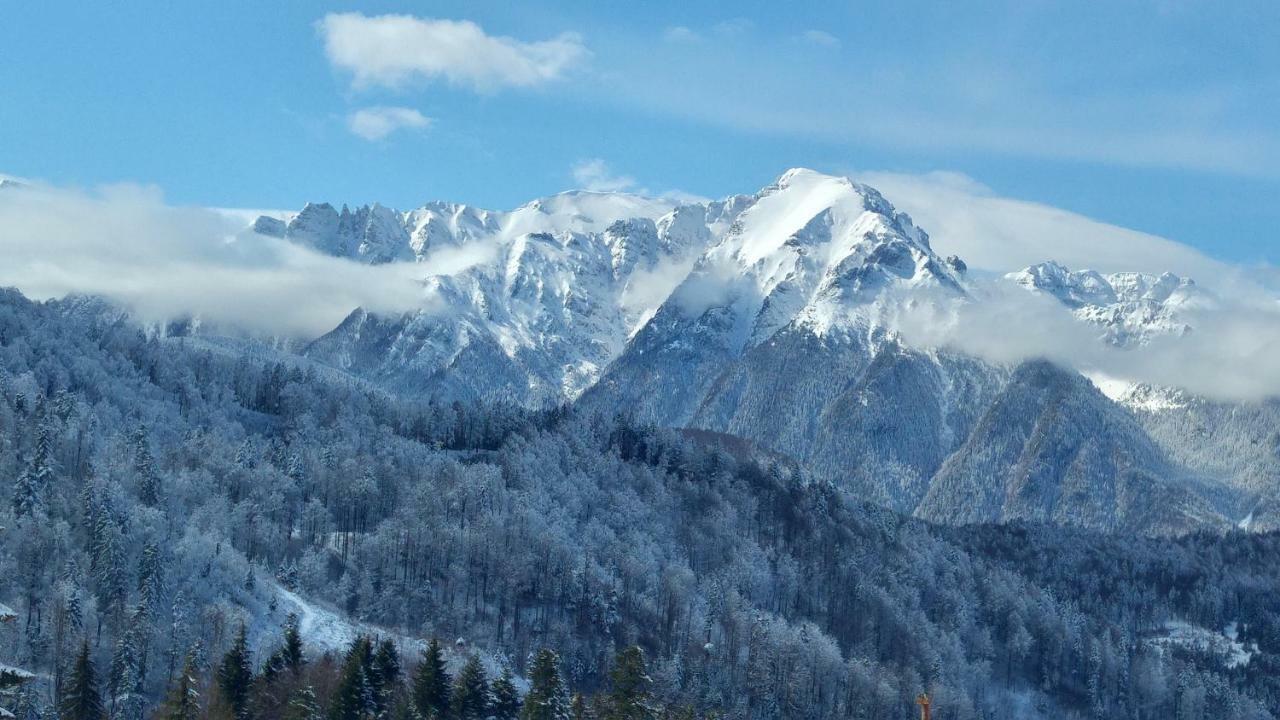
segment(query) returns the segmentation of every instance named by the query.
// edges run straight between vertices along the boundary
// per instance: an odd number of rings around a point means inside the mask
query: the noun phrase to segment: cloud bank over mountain
[[[128,307],[148,321],[161,321],[188,315],[257,332],[310,336],[329,330],[357,305],[389,312],[415,307],[424,298],[413,265],[371,266],[330,257],[284,241],[251,233],[231,215],[210,209],[168,206],[157,188],[121,184],[86,192],[35,184],[0,188],[0,252],[6,259],[0,266],[0,285],[13,286],[38,299],[79,293],[99,295]]]
[[[1274,294],[1248,279],[1245,271],[1166,239],[1102,223],[1047,206],[999,196],[963,176],[950,174],[910,175],[871,172],[859,174],[928,231],[939,255],[959,255],[970,267],[966,300],[918,291],[907,299],[882,305],[882,319],[913,345],[954,349],[1002,365],[1040,356],[1106,377],[1180,387],[1208,397],[1236,400],[1280,396],[1280,371],[1272,360],[1280,351],[1280,307]],[[0,250],[6,258],[0,281],[39,299],[74,293],[101,295],[154,322],[188,316],[256,332],[313,338],[331,330],[356,307],[388,315],[422,308],[446,310],[435,294],[451,284],[425,283],[428,277],[447,277],[503,261],[523,233],[551,227],[553,232],[600,232],[610,223],[581,216],[591,206],[550,198],[523,207],[518,216],[538,222],[522,231],[514,226],[448,242],[416,249],[388,247],[385,260],[361,262],[276,236],[251,233],[245,213],[167,205],[158,189],[124,184],[88,191],[12,182],[0,190]],[[1103,340],[1100,329],[1079,321],[1058,299],[1037,295],[999,279],[1002,273],[1052,259],[1072,268],[1116,272],[1173,273],[1199,281],[1212,301],[1177,309],[1186,332],[1158,334],[1138,346],[1118,347]],[[713,251],[733,228],[707,225],[694,245],[640,268],[617,299],[595,298],[608,313],[624,313],[632,334],[667,300],[702,313],[731,295],[741,279],[735,265],[726,270]],[[619,212],[647,227],[673,227],[707,211],[671,214],[674,201],[646,201],[627,195],[586,195],[583,200],[618,198]],[[598,162],[581,165],[578,180],[630,185]],[[384,222],[405,223],[409,220],[383,208]],[[410,227],[396,233],[408,244]],[[488,211],[464,209],[483,218]],[[432,220],[419,230],[432,233]]]

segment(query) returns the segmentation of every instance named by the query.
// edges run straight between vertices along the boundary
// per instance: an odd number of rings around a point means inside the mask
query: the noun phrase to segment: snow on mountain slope
[[[1212,305],[1214,297],[1191,280],[1167,273],[1158,276],[1132,272],[1103,275],[1092,270],[1072,271],[1055,262],[1045,262],[1005,276],[1010,280],[1032,292],[1050,295],[1072,310],[1076,317],[1100,328],[1104,339],[1117,346],[1130,347],[1147,343],[1155,336],[1184,334],[1192,330],[1185,316],[1187,310]]]
[[[734,434],[805,463],[817,474],[882,505],[940,520],[1035,518],[1162,533],[1231,524],[1234,512],[1253,501],[1202,484],[1204,477],[1161,452],[1127,414],[1078,376],[1055,391],[1009,386],[1024,373],[950,351],[911,347],[895,332],[895,313],[905,303],[971,300],[962,260],[938,256],[925,233],[873,189],[843,178],[795,168],[755,194],[684,205],[619,193],[570,192],[538,200],[509,212],[436,202],[402,214],[378,207],[351,209],[311,204],[283,227],[283,238],[364,262],[413,262],[422,266],[425,308],[393,318],[359,311],[303,351],[311,358],[389,385],[446,399],[503,400],[538,406],[576,400],[587,411],[628,414],[636,421]],[[1191,282],[1172,276],[1075,272],[1049,262],[1010,277],[1033,292],[1051,294],[1115,344],[1127,348],[1162,333],[1187,332],[1182,310],[1213,299]],[[981,477],[1006,484],[1015,497],[965,514]],[[1162,497],[1142,509],[1130,504],[1134,497],[1158,488]],[[1061,459],[1058,474],[1034,474],[1028,468]],[[1129,391],[1121,382],[1103,383],[1116,398]],[[982,449],[1001,442],[1009,451],[997,458]],[[1058,410],[1041,416],[1046,402]]]
[[[309,355],[344,368],[450,398],[508,399],[531,405],[553,404],[574,398],[593,383],[639,324],[666,296],[651,292],[650,285],[674,286],[711,235],[711,228],[732,212],[731,202],[679,209],[670,201],[616,193],[570,192],[535,201],[510,212],[487,211],[454,204],[433,203],[399,215],[377,207],[337,212],[327,205],[310,205],[289,224],[284,237],[328,252],[374,263],[410,259],[423,265],[425,308],[396,318],[374,317],[360,311],[306,349]],[[664,273],[682,273],[673,280],[656,277]]]
[[[1178,388],[1092,374],[1089,379],[1110,399],[1131,411],[1143,429],[1173,461],[1199,475],[1221,479],[1224,484],[1248,494],[1237,514],[1237,523],[1248,517],[1251,530],[1280,528],[1280,419],[1280,401],[1232,402],[1215,401]],[[1031,292],[1048,294],[1062,302],[1081,321],[1100,328],[1103,339],[1126,350],[1149,345],[1159,337],[1187,335],[1196,331],[1193,321],[1195,311],[1215,307],[1218,299],[1193,281],[1167,273],[1159,276],[1136,273],[1101,274],[1091,271],[1072,271],[1052,261],[1006,276]]]

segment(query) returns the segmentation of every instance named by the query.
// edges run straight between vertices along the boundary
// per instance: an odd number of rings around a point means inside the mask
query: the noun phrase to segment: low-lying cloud
[[[1092,269],[1102,272],[1171,272],[1207,282],[1233,271],[1230,267],[1180,243],[1165,238],[1109,224],[1043,204],[1000,196],[976,181],[959,173],[937,172],[920,175],[873,171],[856,173],[854,178],[879,190],[897,209],[907,212],[919,226],[927,230],[938,253],[959,255],[970,267],[1004,273],[1053,259],[1073,269]]]
[[[168,206],[156,188],[131,185],[108,186],[91,192],[34,185],[0,187],[0,286],[12,286],[38,300],[74,293],[98,295],[128,308],[146,323],[198,315],[203,321],[262,333],[310,337],[329,331],[357,306],[380,312],[400,312],[419,306],[424,300],[422,285],[423,267],[413,263],[370,266],[326,256],[288,242],[247,232],[234,217],[216,210]]]
[[[888,321],[909,345],[925,348],[946,348],[1009,367],[1026,360],[1042,358],[1092,375],[1182,389],[1214,400],[1253,401],[1280,396],[1280,363],[1274,361],[1280,351],[1280,305],[1274,300],[1257,301],[1251,296],[1231,294],[1208,306],[1185,310],[1178,318],[1194,329],[1186,334],[1155,335],[1146,345],[1120,348],[1101,340],[1101,330],[1076,318],[1058,300],[1045,295],[1034,294],[1005,280],[979,282],[971,299],[961,301],[940,296],[897,303]]]

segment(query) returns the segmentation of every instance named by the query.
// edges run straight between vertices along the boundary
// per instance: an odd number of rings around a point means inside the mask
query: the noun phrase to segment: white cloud
[[[830,33],[820,30],[812,29],[800,34],[800,39],[815,45],[834,48],[840,46],[840,40]]]
[[[697,33],[688,27],[684,26],[672,26],[664,30],[663,37],[667,42],[680,43],[696,42],[701,39]]]
[[[1187,334],[1157,337],[1145,346],[1121,349],[1101,341],[1097,328],[1076,319],[1063,305],[1051,297],[1032,294],[1003,280],[978,282],[974,288],[976,301],[959,303],[943,298],[923,302],[919,296],[897,305],[898,314],[889,320],[909,344],[927,348],[944,347],[1007,366],[1031,359],[1047,359],[1086,374],[1180,388],[1208,398],[1231,401],[1253,401],[1280,396],[1280,364],[1273,360],[1280,351],[1280,306],[1273,300],[1257,300],[1232,292],[1213,306],[1186,312],[1183,316],[1195,330]]]
[[[376,106],[357,110],[348,117],[348,124],[350,131],[362,138],[372,141],[381,140],[399,129],[425,129],[432,121],[416,109],[400,107]]]
[[[613,172],[607,162],[600,158],[591,158],[578,161],[571,168],[571,173],[577,188],[594,192],[625,192],[643,196],[658,197],[679,204],[690,204],[708,202],[709,198],[677,189],[670,189],[654,193],[649,188],[641,186],[632,176]]]
[[[599,158],[583,159],[574,164],[571,170],[574,181],[581,189],[600,192],[616,192],[633,191],[643,194],[648,193],[645,189],[637,187],[635,179],[629,176],[613,173],[604,160]]]
[[[887,172],[860,172],[854,178],[881,191],[896,208],[907,213],[931,235],[934,247],[943,254],[959,254],[971,267],[1003,273],[1052,259],[1074,269],[1093,269],[1103,272],[1136,271],[1155,273],[1172,272],[1212,283],[1236,271],[1186,245],[1168,239],[1105,223],[1047,205],[1000,196],[965,175],[943,172],[919,175]]]
[[[754,22],[749,19],[741,17],[737,17],[720,22],[714,25],[712,29],[716,34],[727,37],[739,36],[750,32],[754,27]]]
[[[555,80],[588,57],[589,52],[578,35],[567,32],[549,40],[526,42],[507,37],[489,35],[475,22],[424,18],[405,15],[366,16],[360,13],[330,13],[318,22],[328,59],[333,66],[351,74],[356,87],[380,86],[397,88],[413,81],[443,79],[452,84],[489,92],[504,87],[529,87]]]
[[[73,293],[99,295],[131,309],[142,321],[157,322],[194,314],[211,323],[232,325],[256,332],[311,337],[330,330],[357,306],[384,312],[401,312],[423,304],[422,268],[411,262],[372,266],[326,256],[288,242],[249,233],[233,212],[167,206],[156,188],[131,185],[109,186],[90,193],[37,185],[0,188],[0,286],[13,286],[37,300]]]

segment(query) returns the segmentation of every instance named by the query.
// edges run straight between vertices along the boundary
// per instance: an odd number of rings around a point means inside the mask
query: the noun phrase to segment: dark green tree
[[[378,644],[377,649],[372,658],[372,676],[377,694],[380,712],[384,712],[391,708],[391,701],[399,684],[402,671],[399,655],[394,643],[389,639],[385,639]]]
[[[489,706],[489,687],[485,671],[477,655],[472,655],[467,661],[454,680],[450,698],[450,712],[453,720],[482,720],[488,716]]]
[[[366,637],[360,637],[354,641],[346,656],[345,662],[331,700],[328,718],[332,720],[368,720],[377,717],[378,711],[375,688],[369,677],[372,660],[371,641]]]
[[[196,720],[200,711],[200,703],[196,677],[197,671],[195,666],[196,662],[194,653],[188,653],[186,657],[182,671],[171,686],[167,697],[156,715],[156,720]]]
[[[612,688],[607,700],[607,713],[604,720],[651,720],[656,714],[652,706],[649,688],[651,680],[647,673],[643,652],[639,646],[632,645],[622,649],[616,655],[613,668],[610,673]]]
[[[247,645],[246,628],[242,622],[232,648],[225,654],[217,672],[217,683],[223,697],[237,719],[243,719],[249,717],[249,696],[253,681],[253,674],[250,655]]]
[[[568,693],[559,671],[559,659],[556,652],[544,648],[537,653],[530,671],[530,689],[524,700],[520,715],[521,720],[568,720],[570,707]]]
[[[63,686],[62,694],[59,700],[59,720],[106,720],[106,713],[99,690],[95,669],[90,656],[88,642],[85,640],[69,675]]]
[[[419,715],[428,720],[442,720],[447,717],[449,706],[449,698],[451,681],[446,669],[440,645],[437,639],[432,639],[424,655],[413,676],[412,687],[413,704]]]
[[[518,720],[520,709],[520,697],[509,668],[504,668],[502,673],[492,684],[491,693],[492,701],[490,710],[492,717],[496,720]]]

